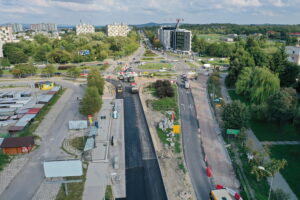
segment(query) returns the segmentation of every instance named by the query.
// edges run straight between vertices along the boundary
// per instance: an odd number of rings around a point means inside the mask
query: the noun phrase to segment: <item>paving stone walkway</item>
[[[264,141],[260,143],[263,145],[300,145],[300,141]]]

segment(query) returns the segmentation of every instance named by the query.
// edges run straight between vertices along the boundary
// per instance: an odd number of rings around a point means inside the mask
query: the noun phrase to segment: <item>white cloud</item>
[[[227,5],[228,4],[236,7],[258,7],[262,6],[262,2],[261,4],[260,0],[227,0],[225,1]]]
[[[269,0],[269,3],[274,6],[277,7],[284,7],[285,5],[286,4],[281,1],[283,0]]]

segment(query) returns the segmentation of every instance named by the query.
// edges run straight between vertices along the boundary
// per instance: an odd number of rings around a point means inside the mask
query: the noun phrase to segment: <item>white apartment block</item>
[[[95,27],[93,25],[85,24],[79,24],[81,25],[76,25],[76,35],[82,34],[93,33],[95,32]]]
[[[4,57],[3,56],[3,44],[0,40],[0,58]]]
[[[288,61],[295,63],[298,65],[300,65],[300,46],[287,46],[285,50],[287,55],[288,55]]]
[[[13,33],[22,32],[23,30],[23,28],[22,24],[14,23],[16,24],[10,24],[7,26],[12,27]]]
[[[5,26],[0,26],[0,57],[3,57],[3,48],[2,50],[3,44],[10,42],[13,42],[13,35],[12,31],[13,32],[11,27]]]
[[[7,26],[3,26],[1,27],[0,28],[0,42],[5,43],[14,41],[13,40],[13,31],[11,27]]]
[[[30,29],[35,31],[36,32],[46,31],[48,32],[53,31],[57,31],[57,25],[52,23],[42,23],[38,24],[32,24],[30,25]]]
[[[130,31],[130,29],[128,25],[124,24],[110,24],[112,25],[107,25],[107,34],[109,37],[112,36],[121,36],[126,37],[127,35]]]

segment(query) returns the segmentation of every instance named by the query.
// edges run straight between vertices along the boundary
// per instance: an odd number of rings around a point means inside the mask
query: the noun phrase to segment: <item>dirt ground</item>
[[[156,111],[152,110],[150,105],[147,105],[147,100],[152,100],[155,98],[145,88],[149,82],[150,81],[155,81],[155,79],[139,79],[141,78],[135,80],[140,87],[140,91],[139,94],[142,102],[150,132],[158,158],[164,183],[168,198],[174,200],[181,200],[196,199],[188,172],[179,168],[179,164],[183,163],[185,168],[185,162],[183,157],[183,153],[175,153],[173,147],[165,146],[160,140],[157,134],[156,128],[160,120],[164,118],[164,114]],[[182,144],[181,140],[179,144]]]

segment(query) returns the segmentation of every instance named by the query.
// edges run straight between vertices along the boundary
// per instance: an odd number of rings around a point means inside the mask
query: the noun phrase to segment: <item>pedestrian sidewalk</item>
[[[260,143],[263,145],[300,145],[300,142],[298,141],[264,141]]]
[[[294,192],[292,191],[290,187],[286,181],[280,173],[276,173],[278,174],[275,174],[272,186],[272,189],[282,189],[284,192],[289,194],[290,196],[290,200],[296,200],[298,199]],[[258,151],[262,151],[263,150],[263,146],[262,144],[257,138],[251,129],[248,129],[247,133],[247,137],[251,142],[252,140],[253,148]],[[229,103],[232,102],[232,101],[227,91],[225,84],[225,80],[226,74],[222,74],[221,77],[221,92],[225,103]],[[270,183],[271,179],[272,178],[268,178],[268,182]],[[267,157],[267,159],[270,159],[270,157]]]
[[[191,80],[190,84],[196,110],[197,116],[200,126],[201,139],[206,159],[206,163],[207,162],[212,171],[214,182],[215,184],[219,184],[232,189],[238,192],[240,184],[235,175],[230,158],[226,149],[225,144],[221,135],[218,124],[213,114],[208,100],[207,87],[207,76],[202,75],[196,82]]]

